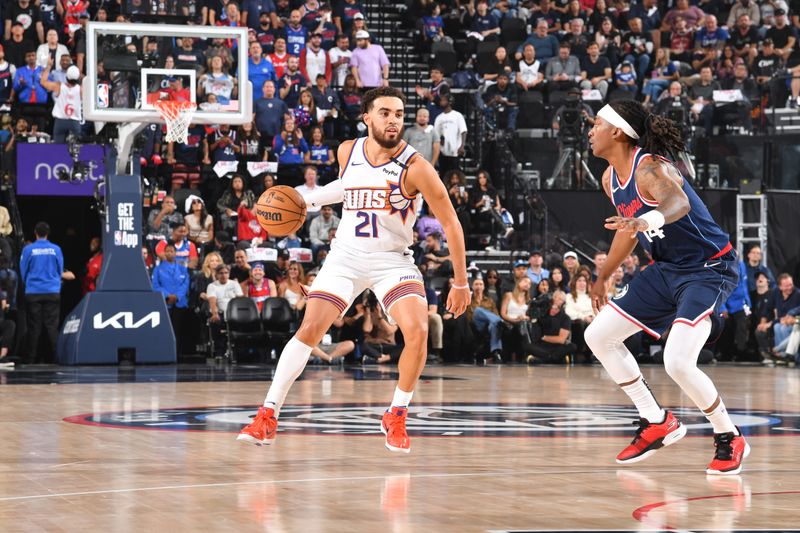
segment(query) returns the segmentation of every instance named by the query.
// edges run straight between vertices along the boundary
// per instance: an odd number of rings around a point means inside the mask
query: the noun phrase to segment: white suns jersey
[[[404,191],[404,182],[408,169],[407,164],[417,151],[407,143],[402,142],[392,159],[384,165],[373,166],[366,157],[364,145],[366,136],[356,140],[341,174],[342,186],[344,190],[342,216],[332,248],[340,247],[363,252],[406,251],[413,243],[413,230],[420,196],[408,197]]]

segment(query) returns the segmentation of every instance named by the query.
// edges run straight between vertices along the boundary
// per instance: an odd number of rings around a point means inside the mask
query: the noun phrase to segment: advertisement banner
[[[68,175],[72,170],[73,162],[65,144],[22,143],[17,145],[17,195],[53,196],[92,196],[97,182],[102,179],[105,170],[104,161],[104,147],[99,145],[82,145],[79,160],[90,164],[88,179],[80,183],[63,182],[59,180],[59,173],[64,170]]]

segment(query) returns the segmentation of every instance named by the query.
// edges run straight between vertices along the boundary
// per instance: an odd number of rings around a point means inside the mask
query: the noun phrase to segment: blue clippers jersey
[[[682,187],[690,202],[690,212],[674,223],[666,224],[658,230],[653,230],[638,233],[639,242],[655,261],[681,265],[702,263],[708,260],[720,257],[731,250],[729,237],[712,218],[707,208],[685,178]],[[622,217],[637,217],[656,208],[658,203],[644,198],[639,192],[635,178],[635,172],[639,164],[647,156],[653,157],[637,147],[631,172],[627,181],[621,184],[615,169],[611,170],[611,200]]]

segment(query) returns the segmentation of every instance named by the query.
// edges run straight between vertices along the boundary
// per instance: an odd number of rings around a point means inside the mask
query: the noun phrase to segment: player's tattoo
[[[672,223],[686,215],[690,209],[688,199],[682,189],[681,176],[671,164],[649,157],[648,160],[642,161],[636,171],[637,184],[642,193],[650,195],[659,205],[658,209],[664,216],[667,223]]]

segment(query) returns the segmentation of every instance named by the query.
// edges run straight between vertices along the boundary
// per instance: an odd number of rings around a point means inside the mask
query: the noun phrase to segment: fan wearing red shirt
[[[174,245],[176,250],[175,262],[185,266],[189,269],[196,269],[198,264],[198,254],[195,245],[187,239],[188,231],[185,225],[181,224],[177,224],[172,227],[173,231],[171,241]],[[155,249],[156,256],[163,261],[165,249],[169,241],[160,241]]]
[[[275,52],[267,56],[269,60],[273,65],[277,79],[282,78],[290,55],[287,53],[286,42],[285,38],[280,37],[275,40],[274,48]]]

